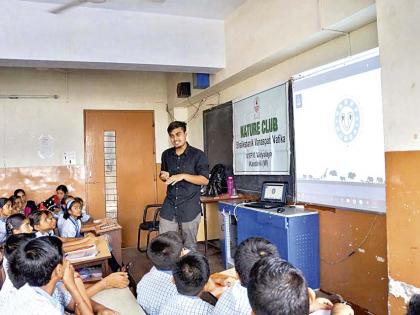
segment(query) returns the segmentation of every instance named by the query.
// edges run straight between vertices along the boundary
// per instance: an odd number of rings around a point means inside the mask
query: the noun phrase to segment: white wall
[[[58,166],[63,164],[63,153],[69,151],[75,151],[78,165],[84,165],[84,132],[83,109],[135,109],[154,110],[155,124],[156,158],[160,162],[160,155],[169,145],[166,130],[168,123],[168,116],[166,110],[166,77],[165,73],[143,72],[105,71],[79,70],[67,73],[52,70],[46,71],[18,68],[0,68],[0,94],[27,94],[36,95],[55,94],[59,95],[59,99],[20,99],[14,100],[0,99],[0,167]],[[39,137],[49,135],[53,137],[53,157],[46,159],[41,158],[38,153],[39,147]]]
[[[0,65],[19,66],[25,65],[50,67],[153,70],[162,71],[191,71],[211,72],[224,67],[224,24],[222,20],[217,20],[115,10],[88,8],[80,8],[69,10],[60,14],[53,14],[48,11],[58,4],[15,1],[0,1]]]
[[[256,1],[248,0],[228,17],[225,21],[225,52],[226,64],[225,68],[212,75],[210,88],[203,91],[193,89],[191,99],[193,103],[214,93],[228,88],[288,60],[293,57],[345,34],[356,30],[368,24],[376,21],[376,10],[374,0],[314,0],[296,1],[278,0]],[[170,108],[177,106],[190,106],[188,101],[171,97],[171,89],[169,89],[168,103]],[[347,46],[347,53],[354,48]]]
[[[225,24],[226,50],[226,67],[215,75],[214,81],[219,82],[251,66],[264,60],[268,62],[270,58],[281,58],[298,47],[303,47],[317,42],[319,44],[339,35],[339,33],[321,30],[325,28],[332,28],[343,31],[353,30],[361,26],[359,23],[366,23],[368,19],[364,12],[369,11],[373,13],[370,19],[374,19],[374,0],[355,0],[349,1],[339,0],[309,0],[303,1],[272,0],[268,1],[247,1],[227,18]]]
[[[382,90],[384,114],[385,151],[408,151],[420,149],[420,108],[419,104],[420,94],[420,56],[419,52],[420,46],[420,29],[419,25],[420,13],[420,2],[416,0],[395,1],[391,0],[377,0],[378,12],[378,32],[380,52],[380,57],[382,68]]]
[[[197,118],[190,122],[190,141],[192,145],[203,148],[203,132],[202,111],[212,106],[233,100],[240,99],[253,93],[267,89],[277,84],[285,82],[292,76],[304,71],[347,57],[349,45],[347,37],[340,37],[289,59],[241,82],[221,91],[220,94],[216,94],[208,98],[201,107],[201,111]],[[355,54],[378,46],[376,23],[371,23],[350,33],[352,51]],[[192,105],[189,109],[190,115],[196,110]]]

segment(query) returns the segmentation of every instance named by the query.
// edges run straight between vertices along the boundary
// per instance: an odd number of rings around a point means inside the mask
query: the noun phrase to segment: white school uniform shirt
[[[17,315],[64,315],[64,308],[49,294],[39,287],[32,287],[26,284],[18,290],[17,290],[13,297],[9,299],[8,303],[0,307],[0,314]]]
[[[55,216],[57,220],[57,227],[60,232],[62,228],[62,226],[63,224],[66,219],[65,220],[63,216],[63,212],[62,210],[57,214],[59,215]]]
[[[186,315],[184,314],[193,315],[206,315],[213,314],[214,307],[200,298],[195,296],[189,296],[178,294],[170,299],[162,308],[159,315]]]
[[[249,303],[247,292],[247,288],[243,287],[238,280],[232,287],[226,289],[217,302],[214,310],[214,314],[221,315],[247,315],[251,314],[252,309]]]
[[[316,311],[312,313],[309,314],[311,315],[330,315],[331,313],[331,311],[329,310],[319,310],[317,311]]]
[[[5,256],[4,258],[3,263],[3,268],[5,272],[6,277],[2,287],[0,291],[0,307],[7,304],[11,298],[13,298],[18,290],[13,285],[8,274],[8,262]],[[65,289],[62,280],[56,283],[56,287],[52,295],[53,298],[63,306],[63,308],[67,307],[71,301],[72,297],[70,293]]]
[[[81,237],[80,233],[81,227],[81,223],[80,219],[75,220],[71,217],[67,218],[69,219],[64,219],[64,221],[61,227],[61,231],[59,228],[60,237]]]
[[[137,286],[137,301],[148,315],[158,315],[163,305],[165,305],[169,299],[173,296],[177,294],[177,290],[175,285],[172,280],[172,271],[161,271],[154,267],[152,267],[150,271],[142,277],[140,281]]]
[[[8,262],[6,257],[3,257],[3,264],[2,266],[4,270],[5,274],[5,280],[1,288],[0,293],[0,310],[2,305],[4,305],[8,303],[9,298],[15,294],[17,290],[13,285],[9,277],[8,272]],[[1,311],[0,314],[2,314]]]
[[[82,223],[84,223],[88,222],[91,217],[86,211],[84,208],[82,211],[82,215],[81,219]]]
[[[44,236],[55,236],[54,232],[50,230],[51,231],[49,231],[45,233],[43,233],[39,231],[36,232],[35,235],[36,238]]]
[[[58,281],[56,284],[56,286],[52,296],[63,308],[63,309],[67,307],[70,303],[72,299],[70,292],[65,289],[64,284],[62,281]]]
[[[62,229],[62,226],[64,222],[66,219],[64,219],[63,214],[64,214],[62,210],[54,217],[57,219],[57,227],[59,231]],[[91,217],[90,216],[90,215],[85,212],[82,211],[82,213],[81,222],[84,223],[88,222]]]

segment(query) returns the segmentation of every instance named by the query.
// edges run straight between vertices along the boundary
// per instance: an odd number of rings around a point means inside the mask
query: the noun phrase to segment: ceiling
[[[246,0],[108,0],[103,3],[99,3],[95,4],[91,3],[85,3],[78,7],[70,9],[73,10],[80,10],[80,7],[87,8],[98,8],[114,10],[133,11],[138,12],[182,16],[202,18],[223,20]],[[52,3],[51,9],[52,8],[68,2],[72,0],[20,0],[18,1]]]

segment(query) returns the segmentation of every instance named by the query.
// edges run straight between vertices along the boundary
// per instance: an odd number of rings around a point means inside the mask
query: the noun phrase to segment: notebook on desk
[[[244,205],[247,206],[260,209],[270,209],[283,207],[286,203],[286,199],[287,185],[286,183],[278,182],[264,182],[262,185],[260,201],[248,203]]]

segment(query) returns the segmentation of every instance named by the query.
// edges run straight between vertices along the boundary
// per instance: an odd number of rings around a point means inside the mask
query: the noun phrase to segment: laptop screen
[[[263,188],[262,197],[261,195],[261,200],[265,201],[280,202],[285,202],[285,185],[282,183],[264,183]]]

